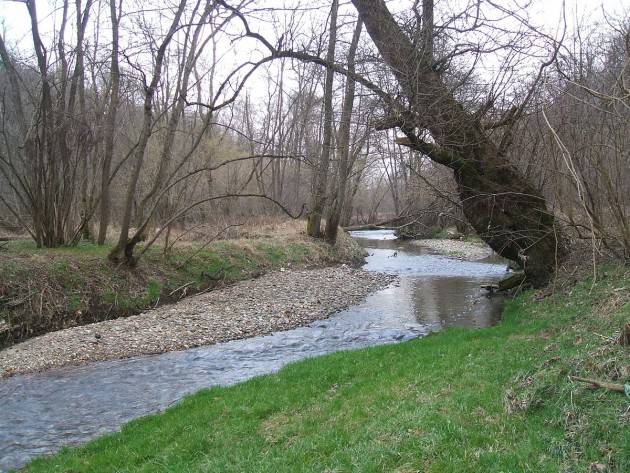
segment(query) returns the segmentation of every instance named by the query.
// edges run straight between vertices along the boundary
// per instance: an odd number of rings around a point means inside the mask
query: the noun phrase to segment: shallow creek
[[[0,471],[18,468],[34,457],[56,451],[63,446],[80,444],[99,435],[117,430],[125,422],[166,408],[188,394],[207,387],[233,384],[260,375],[276,371],[289,362],[337,351],[408,340],[445,327],[486,327],[498,322],[502,308],[500,297],[487,298],[479,286],[481,281],[497,280],[505,275],[506,265],[496,258],[475,262],[461,261],[434,254],[428,250],[397,240],[390,230],[354,232],[354,237],[369,253],[364,269],[399,275],[399,281],[371,295],[362,303],[305,327],[258,337],[158,355],[90,364],[0,380]]]

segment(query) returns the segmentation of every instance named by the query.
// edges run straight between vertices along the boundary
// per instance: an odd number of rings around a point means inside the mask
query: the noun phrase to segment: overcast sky
[[[620,19],[630,14],[630,0],[566,0],[566,14],[570,32],[579,24],[588,27],[604,20],[604,11],[611,19]],[[0,0],[0,21],[3,26],[5,39],[9,45],[16,45],[23,51],[31,50],[30,23],[26,7],[22,2]],[[531,0],[531,5],[528,9],[530,20],[534,25],[543,27],[550,35],[556,35],[558,31],[562,12],[563,0]],[[61,1],[38,0],[37,4],[42,34],[50,33],[55,27],[55,21],[59,23],[59,15],[54,15],[55,5],[61,5]],[[229,62],[237,63],[242,60],[244,54],[256,55],[250,48],[256,46],[254,41],[238,43],[238,51],[225,39],[221,49],[224,53],[223,63],[226,70],[231,67]],[[328,12],[329,0],[261,0],[260,3],[277,7],[281,5],[288,6],[298,4],[309,7],[320,6],[318,14],[325,22]],[[263,79],[259,74],[250,81],[248,88],[255,94],[264,94],[265,86],[261,87]],[[455,8],[467,0],[436,0],[436,9],[447,7]],[[409,7],[412,1],[392,0],[389,2],[391,10],[398,10]],[[254,27],[272,38],[273,33],[269,24],[260,23]],[[139,0],[126,0],[129,9],[141,8],[146,2]],[[494,0],[497,4],[506,5],[511,4],[515,1],[523,5],[529,0]],[[354,11],[347,0],[342,0],[342,11]],[[105,17],[104,23],[108,28],[107,9],[103,8]],[[500,61],[496,60],[493,63],[500,66]],[[240,27],[236,21],[233,28]],[[488,67],[492,68],[492,58]],[[310,27],[306,20],[305,28]]]
[[[603,19],[602,11],[607,11],[611,15],[617,17],[630,14],[630,0],[532,0],[532,5],[529,10],[536,21],[546,25],[550,28],[556,27],[562,10],[562,6],[565,2],[569,23],[574,24],[576,20],[585,24],[592,24]],[[30,22],[25,5],[20,1],[0,0],[0,19],[6,32],[7,37],[13,42],[18,41],[30,33]],[[37,0],[38,12],[44,31],[52,27],[51,16],[55,4],[61,4],[52,0]],[[318,0],[314,3],[327,4],[322,0]],[[393,3],[405,4],[405,2],[394,1]],[[292,2],[284,0],[284,5]],[[503,0],[495,0],[500,4]]]

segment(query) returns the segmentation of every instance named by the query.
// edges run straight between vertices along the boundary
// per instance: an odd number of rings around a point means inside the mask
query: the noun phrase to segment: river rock
[[[173,305],[165,306],[133,316],[65,329],[28,340],[0,352],[0,377],[93,361],[123,358],[160,353],[255,336],[292,328],[326,318],[336,312],[361,301],[370,293],[385,286],[394,280],[392,276],[342,266],[305,270],[288,270],[272,272],[255,279],[239,282],[233,285],[191,297]]]

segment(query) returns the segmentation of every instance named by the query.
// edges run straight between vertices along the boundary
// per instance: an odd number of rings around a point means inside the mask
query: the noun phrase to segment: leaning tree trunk
[[[522,177],[483,129],[478,120],[459,103],[433,67],[432,48],[426,45],[432,43],[432,0],[424,0],[423,34],[425,47],[416,49],[397,23],[382,0],[352,0],[381,56],[391,69],[410,105],[410,110],[398,110],[381,123],[381,128],[398,126],[407,137],[399,142],[420,152],[434,161],[453,169],[464,213],[479,235],[499,254],[516,262],[523,267],[529,283],[537,287],[544,285],[549,279],[559,258],[563,253],[554,217],[547,207],[544,197]],[[423,142],[418,136],[421,130],[428,130],[435,143]]]

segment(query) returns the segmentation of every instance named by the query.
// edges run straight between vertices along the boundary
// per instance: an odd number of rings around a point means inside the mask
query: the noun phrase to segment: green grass
[[[607,340],[630,316],[627,288],[630,282],[628,269],[610,269],[595,285],[585,282],[539,301],[530,292],[507,304],[503,323],[495,327],[476,331],[451,330],[407,343],[334,354],[289,365],[280,372],[228,388],[213,388],[189,397],[163,413],[132,421],[116,434],[105,436],[77,449],[67,449],[52,458],[36,460],[27,467],[29,472],[403,472],[588,472],[593,464],[605,464],[610,472],[630,472],[630,430],[627,398],[621,394],[590,389],[567,378],[574,374],[629,383],[628,349]]]
[[[474,243],[483,244],[484,242],[482,238],[475,234],[469,234],[464,236],[464,241],[471,243]]]
[[[431,229],[431,233],[429,238],[438,239],[448,239],[450,236],[447,230],[447,229],[439,227],[435,227]]]
[[[191,244],[164,255],[161,248],[153,247],[142,257],[138,266],[134,268],[117,267],[106,259],[111,246],[82,243],[75,247],[64,247],[52,249],[37,248],[32,241],[10,241],[7,250],[0,254],[0,347],[39,334],[73,325],[130,315],[157,304],[172,301],[216,286],[254,277],[281,267],[321,266],[343,262],[356,262],[361,256],[361,251],[351,238],[343,234],[335,247],[299,234],[282,239],[265,238],[216,241],[204,248]]]

